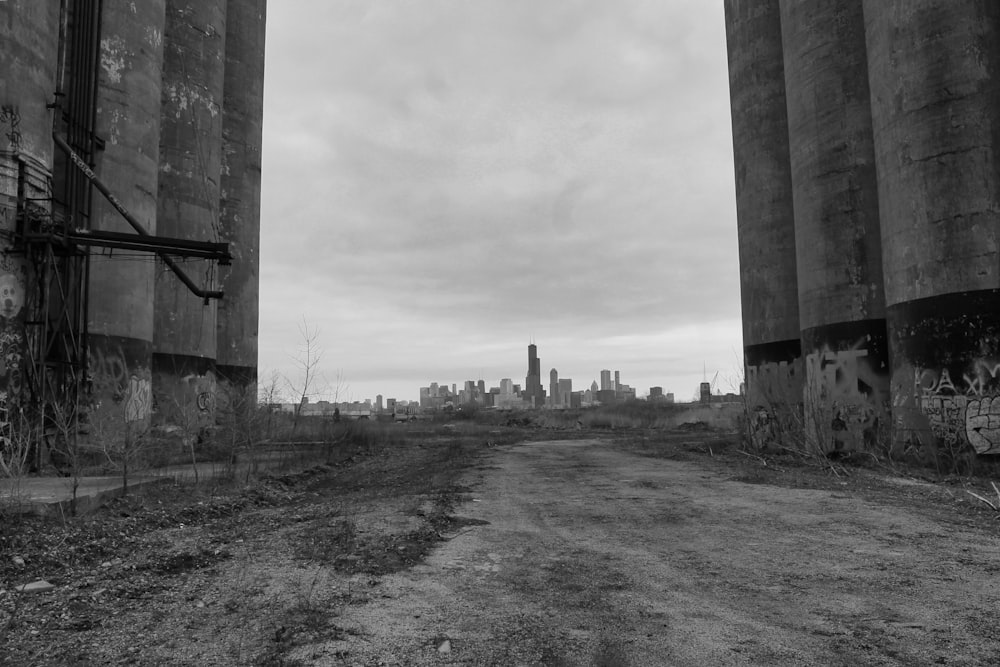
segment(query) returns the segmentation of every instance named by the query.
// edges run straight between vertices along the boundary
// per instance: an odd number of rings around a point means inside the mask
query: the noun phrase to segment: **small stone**
[[[23,593],[35,593],[48,592],[55,589],[54,585],[44,580],[40,580],[17,587],[16,590]]]
[[[204,608],[206,605],[204,601],[203,600],[200,600],[196,601],[195,606],[198,608]]]
[[[108,568],[112,567],[113,563],[110,561],[106,561],[101,563],[101,567],[104,568]]]
[[[446,639],[437,647],[438,652],[442,654],[447,654],[451,652],[451,647],[450,640]]]
[[[16,555],[11,558],[14,565],[18,567],[25,567],[25,562],[22,557]]]

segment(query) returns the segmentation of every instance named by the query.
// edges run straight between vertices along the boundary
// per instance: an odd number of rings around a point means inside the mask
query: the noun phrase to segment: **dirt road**
[[[344,631],[338,638],[299,646],[286,658],[307,664],[470,665],[855,665],[996,664],[1000,660],[997,573],[1000,563],[996,531],[950,506],[937,488],[878,499],[852,490],[809,490],[737,481],[727,469],[700,462],[643,457],[598,440],[536,442],[497,449],[465,480],[472,491],[455,513],[471,520],[415,567],[381,578],[378,597],[344,611],[337,622]]]

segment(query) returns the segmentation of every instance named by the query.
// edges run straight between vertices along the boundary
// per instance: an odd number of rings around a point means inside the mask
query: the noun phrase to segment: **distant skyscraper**
[[[598,385],[596,381],[593,381],[591,386],[590,388],[591,392],[596,393],[599,389]]]
[[[571,407],[571,398],[573,393],[572,386],[572,379],[559,379],[558,384],[559,403],[565,407]]]
[[[534,407],[540,407],[544,405],[545,401],[545,392],[541,384],[540,377],[540,360],[537,355],[537,347],[533,344],[529,344],[528,349],[528,372],[526,379],[524,394],[524,400]]]
[[[606,391],[613,390],[613,387],[611,383],[611,370],[600,370],[600,391]]]
[[[620,371],[616,370],[614,373],[614,386],[613,388],[616,393],[620,391]]]
[[[550,372],[550,388],[549,393],[552,406],[557,406],[560,404],[559,391],[559,378],[557,369],[553,368]]]
[[[500,393],[505,395],[509,395],[514,393],[514,386],[510,378],[503,378],[500,383]]]

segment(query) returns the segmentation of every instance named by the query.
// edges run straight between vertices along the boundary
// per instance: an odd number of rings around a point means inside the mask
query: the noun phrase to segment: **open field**
[[[116,500],[92,515],[74,519],[8,518],[0,542],[0,662],[12,665],[414,665],[995,664],[1000,638],[994,619],[998,596],[994,575],[1000,566],[997,513],[967,491],[989,497],[987,479],[918,479],[914,475],[787,456],[764,459],[739,452],[734,436],[707,428],[562,430],[459,422],[411,426],[333,449],[303,470],[257,476],[248,482],[167,485],[143,496]],[[56,585],[50,593],[16,594],[14,587],[40,578]]]

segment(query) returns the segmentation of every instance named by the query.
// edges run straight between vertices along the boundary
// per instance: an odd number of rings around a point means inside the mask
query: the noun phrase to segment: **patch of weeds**
[[[313,524],[304,526],[296,535],[295,556],[300,559],[326,565],[336,565],[350,559],[358,548],[358,536],[355,523],[347,519],[340,519],[329,525],[319,526]]]

